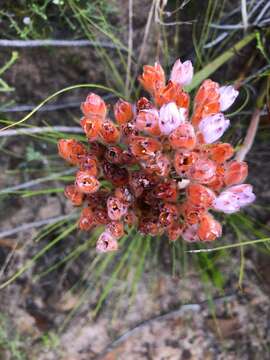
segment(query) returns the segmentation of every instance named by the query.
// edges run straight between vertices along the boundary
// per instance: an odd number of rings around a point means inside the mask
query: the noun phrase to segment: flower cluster
[[[248,173],[247,163],[233,160],[234,150],[231,144],[218,141],[231,123],[223,114],[233,103],[239,92],[232,86],[222,86],[209,79],[203,82],[194,98],[192,114],[189,119],[190,98],[183,88],[191,82],[193,74],[193,67],[190,61],[182,62],[178,59],[174,65],[167,84],[162,66],[157,63],[153,66],[145,65],[139,80],[142,86],[151,96],[151,100],[141,97],[134,105],[120,98],[111,111],[99,95],[90,93],[80,107],[83,113],[81,124],[88,140],[88,147],[73,139],[59,140],[58,147],[60,156],[71,164],[79,167],[74,184],[66,186],[65,193],[75,207],[84,204],[79,221],[79,229],[87,231],[97,226],[103,226],[104,230],[97,242],[96,247],[99,253],[118,249],[118,239],[123,236],[127,227],[136,227],[139,232],[154,236],[166,233],[170,240],[174,241],[181,237],[186,241],[212,241],[221,236],[223,228],[208,210],[232,214],[255,200],[251,185],[243,183]],[[114,113],[115,122],[110,119],[110,113]]]

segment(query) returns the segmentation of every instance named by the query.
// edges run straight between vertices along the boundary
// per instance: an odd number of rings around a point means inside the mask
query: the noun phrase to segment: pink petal
[[[163,135],[168,135],[174,130],[182,123],[185,121],[186,117],[187,110],[183,108],[178,109],[177,105],[173,102],[170,102],[170,103],[163,105],[160,110],[159,123],[159,127]]]
[[[241,185],[237,185],[233,186],[226,190],[227,191],[233,194],[237,200],[241,208],[242,207],[249,205],[253,202],[255,201],[256,197],[254,193],[253,192],[253,187],[249,184],[239,184]]]
[[[216,199],[213,204],[213,208],[218,211],[221,211],[225,213],[230,214],[239,211],[241,207],[245,207],[255,201],[256,197],[254,193],[253,194],[253,189],[251,185],[247,184],[242,184],[240,185],[233,186],[226,190],[221,193]]]
[[[116,197],[114,196],[110,196],[107,200],[107,212],[110,219],[114,221],[120,220],[127,212],[127,208],[126,204],[125,204]]]
[[[193,66],[190,60],[183,62],[182,64],[180,59],[177,59],[173,67],[171,73],[170,80],[174,83],[178,84],[181,86],[185,86],[190,84],[192,80],[193,76]]]
[[[158,110],[153,108],[154,109],[147,109],[141,110],[138,114],[136,118],[136,124],[137,128],[141,131],[147,130],[147,126],[148,127],[154,128],[153,127],[158,125],[159,118],[159,114]]]
[[[227,214],[231,214],[239,211],[240,209],[240,205],[237,201],[235,197],[230,192],[224,191],[214,200],[213,205],[213,209],[219,211],[223,212]]]
[[[118,243],[116,239],[107,231],[104,231],[100,236],[96,244],[96,248],[97,252],[103,253],[107,252],[114,251],[118,250]]]
[[[224,86],[219,88],[220,98],[219,100],[220,104],[220,110],[223,111],[227,110],[234,102],[237,97],[239,93],[233,86],[229,85],[230,86]]]
[[[198,226],[198,224],[194,224],[187,227],[182,234],[183,241],[184,240],[188,242],[196,242],[200,241],[200,240],[197,234]]]
[[[221,113],[217,113],[219,114],[212,115],[208,117],[203,118],[199,124],[199,129],[201,132],[203,136],[205,142],[209,144],[214,142],[218,140],[224,133],[229,126],[230,125],[230,121],[224,117],[225,116]]]

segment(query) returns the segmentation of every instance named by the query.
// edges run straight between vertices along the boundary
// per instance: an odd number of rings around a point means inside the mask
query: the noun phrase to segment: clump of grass
[[[1,358],[11,358],[15,360],[27,360],[28,357],[25,351],[25,343],[22,335],[19,334],[11,323],[7,316],[0,314],[0,354]]]
[[[18,52],[14,51],[13,51],[10,58],[0,69],[0,92],[4,92],[5,93],[14,91],[15,89],[9,86],[6,81],[3,80],[1,76],[9,69],[12,67],[12,66],[17,60],[19,56]]]

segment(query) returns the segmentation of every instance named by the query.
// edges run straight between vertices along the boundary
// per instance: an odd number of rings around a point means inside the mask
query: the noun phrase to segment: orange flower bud
[[[180,205],[180,212],[183,216],[185,220],[186,223],[190,225],[197,224],[200,220],[201,216],[205,213],[205,209],[201,207],[196,206],[191,203],[187,201]]]
[[[100,117],[96,116],[91,116],[91,118],[89,118],[85,117],[81,119],[80,123],[89,141],[94,141],[97,139],[99,132],[101,128],[101,121]]]
[[[154,106],[147,98],[143,97],[141,97],[137,102],[136,104],[137,110],[138,111],[152,109],[154,108]]]
[[[65,196],[71,201],[72,205],[77,206],[78,206],[82,205],[84,197],[84,194],[80,192],[76,186],[74,185],[67,185],[64,192]]]
[[[182,90],[182,88],[177,84],[170,81],[169,80],[168,84],[157,92],[155,96],[155,102],[158,107],[160,107],[170,102],[175,102],[178,107],[184,108],[188,109],[190,100],[188,94]]]
[[[132,120],[133,116],[133,113],[132,104],[128,102],[121,99],[120,98],[114,106],[114,114],[116,122],[121,125],[122,124],[124,124]]]
[[[227,186],[235,185],[243,182],[246,178],[248,174],[248,166],[246,162],[232,161],[229,165],[225,172],[224,181]]]
[[[133,137],[130,141],[130,149],[133,155],[137,158],[141,160],[147,160],[155,157],[158,151],[159,151],[163,148],[162,147],[161,143],[157,140],[152,138],[140,136],[135,136],[137,137]]]
[[[168,227],[167,231],[168,235],[170,241],[174,241],[178,240],[181,235],[183,231],[183,227],[182,225],[178,223],[174,223],[172,226]]]
[[[226,143],[221,143],[217,144],[214,144],[209,147],[209,152],[211,159],[219,164],[223,163],[224,162],[232,157],[234,153],[234,149],[233,148],[230,144]]]
[[[154,194],[156,197],[165,201],[172,202],[176,202],[178,197],[178,193],[177,184],[175,180],[169,180],[168,178],[168,180],[164,182],[157,185],[154,190]]]
[[[104,119],[106,115],[106,111],[107,111],[105,102],[103,100],[100,96],[93,93],[90,93],[87,97],[85,101],[81,105],[81,109],[83,113],[86,117],[97,116],[98,116],[102,119]]]
[[[198,158],[198,154],[196,152],[192,151],[178,151],[180,152],[176,152],[174,159],[174,165],[175,169],[178,174],[178,175],[183,176],[187,175],[187,174],[191,167],[195,162]]]
[[[204,214],[201,218],[197,232],[198,235],[201,241],[212,241],[221,236],[222,232],[222,228],[220,223],[214,219],[212,215],[208,214]]]
[[[198,91],[195,97],[194,102],[194,110],[192,118],[192,123],[194,126],[198,126],[199,122],[204,118],[211,115],[218,113],[220,110],[220,106],[219,99],[220,95],[219,90],[219,85],[215,82],[209,79],[203,82]]]
[[[92,210],[88,207],[82,210],[78,225],[79,225],[79,228],[84,231],[88,231],[95,225],[94,216]]]
[[[76,177],[75,183],[79,190],[80,191],[84,193],[92,193],[96,192],[99,188],[100,184],[96,177],[92,175],[92,172],[87,170],[81,170],[77,172]]]
[[[177,206],[173,204],[165,202],[163,206],[159,215],[159,221],[162,226],[166,227],[171,226],[178,221],[179,213]]]
[[[186,189],[187,196],[189,201],[195,206],[201,207],[206,209],[211,207],[212,204],[215,198],[215,196],[214,192],[205,186],[204,186],[200,184],[190,184]]]
[[[156,62],[154,66],[146,65],[143,68],[143,73],[138,79],[141,84],[146,91],[153,95],[157,93],[165,84],[165,76],[164,71],[160,64]]]
[[[101,125],[101,128],[99,134],[104,142],[107,143],[112,144],[110,143],[115,143],[119,140],[120,136],[120,133],[118,129],[114,123],[108,119],[104,121],[103,121]]]
[[[215,175],[213,179],[208,183],[207,184],[207,185],[211,190],[216,191],[220,191],[224,185],[224,176],[216,175]]]
[[[117,239],[121,238],[124,234],[124,226],[123,222],[117,221],[112,221],[106,225],[106,231],[110,233],[115,239]]]
[[[91,155],[87,154],[87,155],[83,157],[81,162],[80,169],[81,170],[87,170],[89,174],[90,174],[93,176],[97,176],[98,174],[98,170],[97,159]]]
[[[79,142],[73,139],[60,139],[58,142],[58,151],[60,156],[64,159],[70,163],[74,165],[80,165],[82,159],[86,154],[86,148]]]
[[[128,213],[124,216],[124,220],[126,224],[130,227],[132,227],[137,226],[138,222],[138,217],[135,212],[134,210],[130,209],[126,212]]]
[[[196,137],[195,132],[193,126],[189,123],[182,123],[169,135],[169,141],[171,145],[174,149],[187,149],[189,150],[194,148],[196,143]]]

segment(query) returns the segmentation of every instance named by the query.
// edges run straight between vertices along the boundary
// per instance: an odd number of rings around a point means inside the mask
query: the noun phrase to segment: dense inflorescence
[[[189,60],[183,63],[179,59],[174,64],[168,84],[161,65],[157,63],[153,66],[145,66],[139,80],[144,89],[151,94],[151,100],[141,97],[134,105],[119,98],[113,109],[115,121],[111,121],[109,108],[99,95],[90,93],[80,107],[83,113],[81,124],[89,143],[87,147],[74,139],[60,140],[58,146],[60,156],[71,164],[79,167],[74,184],[66,187],[65,194],[74,206],[83,206],[79,222],[79,229],[87,231],[97,226],[103,226],[104,230],[98,240],[96,247],[101,253],[118,249],[118,239],[122,237],[127,227],[135,227],[139,232],[153,236],[166,234],[172,242],[180,238],[186,241],[212,241],[221,236],[222,226],[209,211],[216,211],[230,214],[251,203],[255,200],[251,185],[243,183],[248,173],[248,168],[245,162],[233,160],[234,150],[231,144],[218,141],[231,123],[223,114],[233,103],[239,93],[231,86],[222,86],[209,79],[204,81],[195,95],[192,114],[189,120],[190,97],[183,87],[191,83],[194,68]]]

